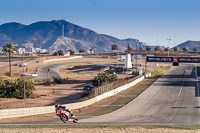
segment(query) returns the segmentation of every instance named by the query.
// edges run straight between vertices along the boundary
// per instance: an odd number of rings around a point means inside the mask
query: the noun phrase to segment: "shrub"
[[[60,84],[62,83],[62,79],[59,77],[53,77],[55,83]]]
[[[7,76],[11,75],[10,74],[10,72],[5,72],[4,74]]]
[[[116,74],[112,74],[112,75],[105,73],[100,73],[93,79],[92,84],[95,86],[99,86],[103,84],[103,83],[116,81],[118,79]]]
[[[35,87],[32,81],[30,80],[21,80],[20,78],[16,78],[18,79],[14,79],[9,81],[4,81],[0,79],[0,97],[5,98],[17,98],[22,99],[24,96],[24,85],[25,83],[25,88],[26,96],[27,98],[31,97],[31,94],[32,96],[34,89],[35,91]]]

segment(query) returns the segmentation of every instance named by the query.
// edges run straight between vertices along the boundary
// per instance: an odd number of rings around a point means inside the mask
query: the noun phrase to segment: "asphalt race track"
[[[145,91],[134,100],[127,105],[111,113],[91,118],[85,119],[80,120],[79,123],[83,123],[87,124],[92,123],[123,124],[200,124],[200,108],[199,97],[198,82],[196,79],[196,69],[190,64],[182,64],[178,67],[174,67],[170,69],[167,73],[160,78]]]
[[[81,62],[67,62],[57,63],[53,64],[45,65],[39,68],[37,72],[38,75],[37,80],[41,80],[50,79],[53,77],[60,77],[58,68],[63,65],[66,65],[66,69],[67,67],[67,65],[71,65],[82,63],[92,63],[90,64],[95,63],[103,63],[99,61],[93,62],[85,62],[79,61]],[[103,62],[106,63],[108,62]]]

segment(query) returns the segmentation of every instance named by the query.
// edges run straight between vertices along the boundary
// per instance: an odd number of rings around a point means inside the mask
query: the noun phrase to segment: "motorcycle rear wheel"
[[[64,114],[62,114],[61,113],[60,118],[65,124],[68,120],[68,117]]]

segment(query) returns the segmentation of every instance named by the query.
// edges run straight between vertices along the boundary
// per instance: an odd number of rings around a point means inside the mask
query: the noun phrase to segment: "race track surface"
[[[134,100],[127,105],[111,113],[100,116],[80,120],[79,123],[90,124],[88,123],[93,123],[101,124],[99,123],[122,124],[180,124],[200,124],[200,114],[199,93],[198,82],[196,79],[196,69],[190,64],[183,64],[179,66],[171,68],[167,73],[160,78],[154,83],[145,91]]]
[[[37,72],[38,76],[36,79],[39,80],[52,79],[54,77],[58,77],[62,78],[60,74],[59,75],[59,70],[58,70],[60,66],[67,65],[65,66],[70,65],[71,65],[83,63],[89,64],[87,63],[95,63],[99,64],[97,63],[102,63],[102,61],[92,61],[94,62],[88,61],[85,62],[81,61],[77,61],[75,62],[67,62],[57,63],[45,65],[39,68]],[[108,62],[103,62],[106,63]]]

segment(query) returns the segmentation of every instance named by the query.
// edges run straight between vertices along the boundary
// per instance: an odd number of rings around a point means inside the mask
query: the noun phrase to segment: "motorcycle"
[[[64,109],[66,108],[57,108],[56,111],[56,115],[60,117],[61,120],[65,123],[70,122],[77,123],[78,121],[78,120],[74,114],[70,113],[71,112]]]

